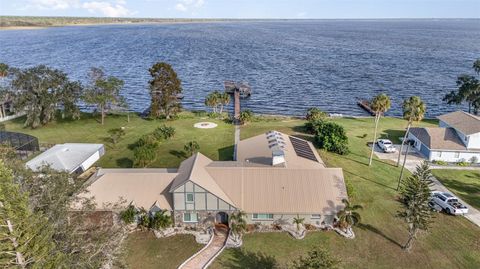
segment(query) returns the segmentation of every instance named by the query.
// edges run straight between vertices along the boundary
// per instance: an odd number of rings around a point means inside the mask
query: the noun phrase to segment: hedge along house
[[[342,198],[347,198],[342,169],[338,168],[326,168],[312,144],[304,140],[273,131],[241,141],[237,146],[237,161],[213,161],[199,152],[182,162],[179,169],[101,169],[90,181],[87,195],[94,196],[99,210],[105,210],[122,197],[127,203],[152,211],[161,209],[172,212],[176,226],[185,226],[206,227],[216,223],[228,224],[230,214],[238,209],[247,213],[247,222],[251,224],[292,224],[293,218],[298,215],[305,218],[305,223],[316,225],[332,222],[337,212],[343,208]]]
[[[415,148],[430,161],[460,162],[464,161],[469,162],[480,160],[480,117],[461,111],[446,114],[438,117],[439,121],[439,127],[427,128],[412,128],[409,134],[408,138],[414,141]]]

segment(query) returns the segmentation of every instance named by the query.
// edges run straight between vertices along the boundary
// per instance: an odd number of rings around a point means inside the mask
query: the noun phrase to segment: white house
[[[408,138],[414,141],[414,147],[430,161],[460,162],[464,161],[469,162],[480,162],[480,117],[462,111],[458,111],[447,114],[438,117],[439,121],[439,127],[427,128],[412,128],[408,136]]]
[[[39,170],[42,166],[48,165],[53,169],[70,173],[83,173],[105,154],[105,149],[103,144],[94,144],[72,143],[68,143],[64,144],[59,144],[54,146],[33,159],[27,162],[26,166],[35,171]]]

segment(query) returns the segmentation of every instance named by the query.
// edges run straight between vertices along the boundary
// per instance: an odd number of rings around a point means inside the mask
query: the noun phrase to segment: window
[[[311,217],[311,219],[321,219],[321,214],[312,214]]]
[[[184,213],[183,216],[183,222],[198,222],[198,217],[197,213]]]
[[[460,157],[460,153],[459,152],[455,152],[454,157],[455,158],[459,158]]]
[[[254,213],[256,214],[252,214],[252,219],[255,220],[273,220],[273,214],[262,214]]]
[[[186,202],[189,203],[193,203],[194,201],[194,193],[186,193]]]

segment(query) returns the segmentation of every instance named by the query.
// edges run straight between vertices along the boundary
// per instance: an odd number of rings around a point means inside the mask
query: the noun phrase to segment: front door
[[[216,215],[216,223],[219,224],[223,224],[228,226],[228,214],[224,212],[218,212]]]

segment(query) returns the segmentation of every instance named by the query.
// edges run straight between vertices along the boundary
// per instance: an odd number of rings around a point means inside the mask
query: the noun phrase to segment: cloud
[[[82,8],[87,9],[90,13],[97,14],[101,14],[108,17],[123,17],[128,16],[134,14],[129,9],[125,7],[126,2],[122,0],[113,3],[105,1],[97,1],[85,2],[82,4]]]
[[[59,10],[63,10],[78,6],[79,2],[79,0],[29,0],[27,5],[26,8],[48,9]]]
[[[175,5],[175,9],[179,11],[184,12],[194,9],[196,9],[200,8],[205,4],[205,0],[177,0],[177,4]]]

